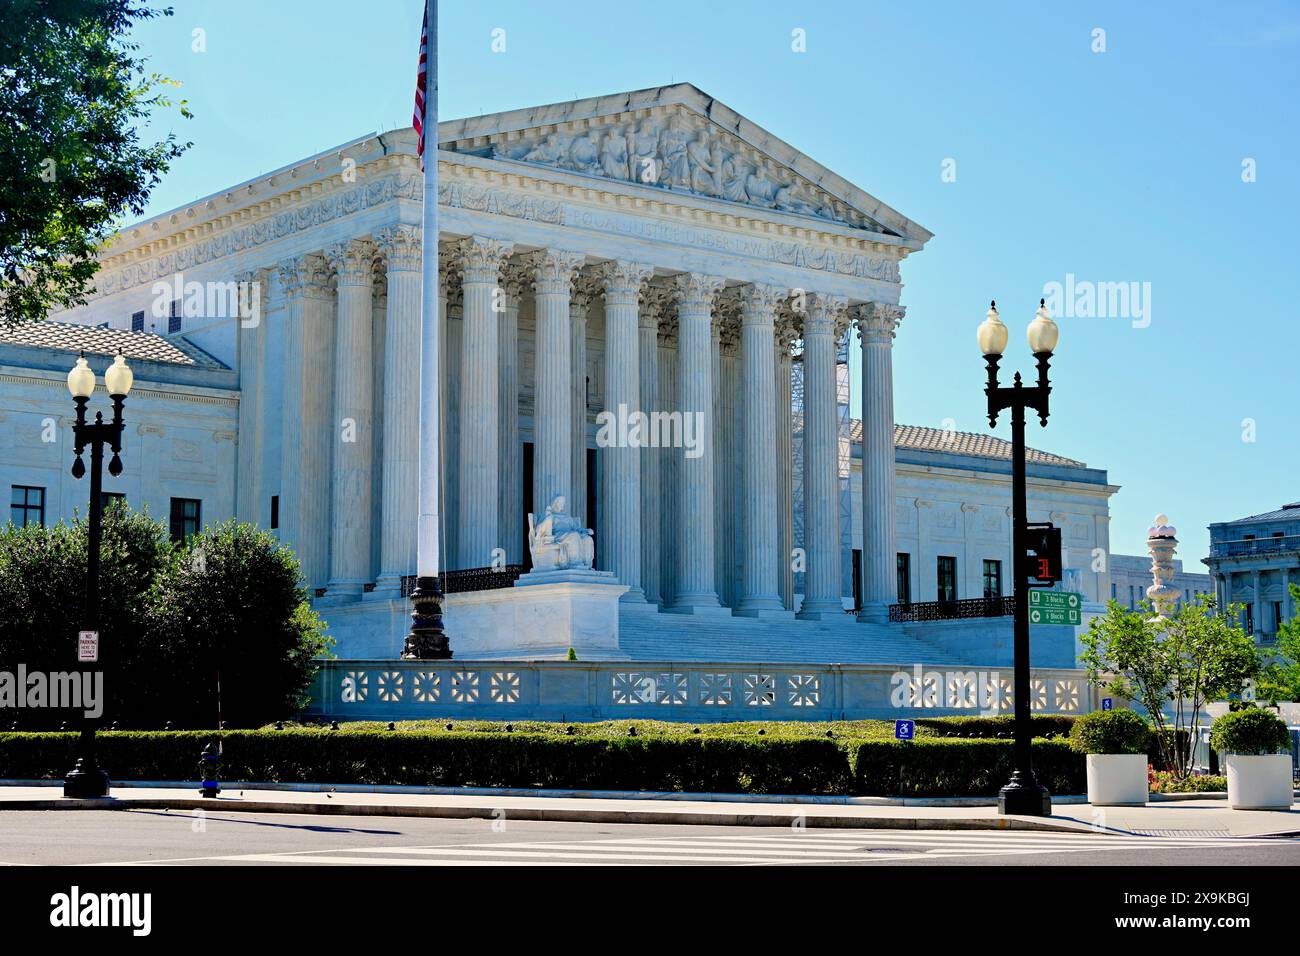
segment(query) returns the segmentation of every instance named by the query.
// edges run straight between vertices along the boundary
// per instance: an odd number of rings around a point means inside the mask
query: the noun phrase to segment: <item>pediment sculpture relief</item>
[[[883,227],[709,123],[691,122],[680,114],[664,118],[647,118],[576,133],[553,132],[491,145],[490,156],[701,195],[876,230]]]

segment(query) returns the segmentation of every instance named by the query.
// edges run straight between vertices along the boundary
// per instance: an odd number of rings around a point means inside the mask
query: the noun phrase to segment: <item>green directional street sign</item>
[[[1031,624],[1071,625],[1080,625],[1083,596],[1078,593],[1032,589],[1029,593],[1029,615]]]

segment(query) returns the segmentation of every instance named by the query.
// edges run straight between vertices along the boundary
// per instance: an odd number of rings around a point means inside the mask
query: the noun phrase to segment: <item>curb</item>
[[[552,822],[617,823],[672,825],[789,827],[797,821],[807,828],[939,830],[1026,830],[1099,833],[1104,831],[1076,823],[1054,823],[1035,818],[1014,817],[933,819],[850,815],[805,815],[794,812],[728,812],[539,807],[510,808],[509,819]],[[60,798],[56,799],[0,800],[0,810],[208,810],[244,812],[468,819],[497,818],[503,809],[488,804],[473,806],[431,806],[330,803],[326,804],[195,797],[155,798],[108,798],[88,799]]]

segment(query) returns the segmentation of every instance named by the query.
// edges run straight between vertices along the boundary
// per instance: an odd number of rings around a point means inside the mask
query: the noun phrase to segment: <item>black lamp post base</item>
[[[1051,816],[1051,797],[1047,789],[1039,784],[1032,775],[1026,779],[1016,772],[1010,782],[999,791],[998,802],[998,815]]]
[[[411,593],[412,607],[412,627],[406,638],[401,658],[409,660],[450,660],[453,655],[443,628],[441,603],[443,595],[438,577],[420,576],[417,580],[415,590]]]
[[[73,770],[66,775],[63,793],[65,798],[88,799],[107,797],[110,783],[107,774],[93,763],[87,766],[84,758],[78,758]]]

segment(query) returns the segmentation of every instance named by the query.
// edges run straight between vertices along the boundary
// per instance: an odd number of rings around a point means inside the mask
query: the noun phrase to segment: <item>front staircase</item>
[[[906,634],[900,625],[858,623],[852,615],[846,613],[842,621],[771,620],[740,617],[710,617],[625,609],[620,612],[620,648],[633,660],[673,662],[702,661],[784,663],[857,663],[911,665],[977,665],[985,662],[969,659],[959,650],[927,638]]]

